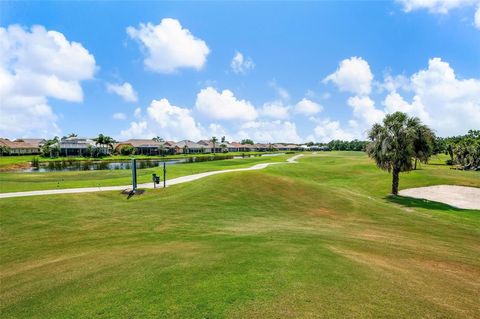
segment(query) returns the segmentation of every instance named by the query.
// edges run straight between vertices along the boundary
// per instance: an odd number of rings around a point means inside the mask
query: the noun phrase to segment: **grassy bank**
[[[63,172],[47,172],[37,173],[31,172],[27,173],[17,172],[0,172],[0,192],[15,192],[20,191],[85,187],[104,186],[127,185],[131,183],[131,170],[126,169],[124,170],[73,171]],[[204,162],[169,165],[167,167],[167,179],[204,172],[227,169],[248,167],[259,163],[272,162],[282,162],[292,155],[279,155],[268,157],[257,157],[240,159],[220,160]],[[158,168],[137,169],[137,177],[138,183],[143,183],[150,182],[152,173],[156,173],[162,176],[163,172],[163,168],[157,167]]]
[[[475,318],[480,312],[478,294],[480,283],[480,211],[454,209],[442,204],[389,196],[390,176],[379,170],[363,153],[333,152],[303,157],[299,164],[271,166],[264,170],[217,175],[195,182],[147,192],[129,199],[115,192],[4,199],[0,201],[0,212],[2,221],[0,255],[0,310],[3,318],[266,318],[344,317],[367,318]],[[454,171],[442,165],[423,165],[421,170],[401,175],[401,188],[439,184],[454,184],[480,187],[480,172]]]

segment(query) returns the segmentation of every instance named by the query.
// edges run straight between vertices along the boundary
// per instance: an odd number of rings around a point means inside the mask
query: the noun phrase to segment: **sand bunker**
[[[399,195],[404,196],[429,200],[444,203],[454,207],[465,209],[480,209],[480,188],[448,185],[439,185],[435,186],[406,189],[399,191]]]

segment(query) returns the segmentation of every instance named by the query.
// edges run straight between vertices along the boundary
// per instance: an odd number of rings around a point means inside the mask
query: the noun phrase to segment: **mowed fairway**
[[[165,189],[149,190],[143,195],[128,199],[116,192],[4,199],[0,200],[1,224],[0,270],[1,318],[307,318],[384,317],[395,318],[478,318],[480,311],[480,211],[456,209],[442,204],[410,199],[389,197],[390,175],[376,168],[364,153],[334,152],[303,156],[297,164],[274,165],[262,170],[219,175]],[[439,184],[453,184],[480,187],[480,172],[454,171],[443,165],[423,165],[421,169],[401,176],[400,189]]]

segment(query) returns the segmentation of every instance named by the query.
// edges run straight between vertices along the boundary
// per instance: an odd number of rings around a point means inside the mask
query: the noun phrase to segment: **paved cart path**
[[[28,191],[22,192],[0,193],[0,198],[24,197],[29,196],[51,195],[60,194],[89,193],[87,192],[116,191],[122,191],[127,189],[131,189],[131,185],[124,185],[120,186],[91,187],[83,188],[57,189],[46,190]],[[165,185],[169,186],[197,180],[208,176],[232,172],[255,170],[261,170],[271,165],[280,164],[284,164],[280,162],[274,163],[265,163],[257,164],[247,168],[242,168],[222,170],[207,172],[184,176],[168,180]],[[136,185],[140,189],[149,189],[153,188],[153,182],[140,184]],[[296,163],[296,160],[304,154],[300,154],[287,159],[286,163]]]

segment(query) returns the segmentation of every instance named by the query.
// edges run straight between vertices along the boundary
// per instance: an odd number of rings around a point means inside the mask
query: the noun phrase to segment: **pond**
[[[72,160],[60,160],[58,161],[36,162],[29,168],[21,171],[26,173],[33,172],[51,172],[74,171],[110,170],[118,170],[131,169],[131,160],[106,161],[84,160],[86,161]],[[163,164],[170,165],[220,160],[247,158],[257,156],[270,156],[281,155],[285,153],[276,153],[274,154],[248,155],[240,156],[227,155],[205,156],[198,156],[175,159],[157,159],[153,160],[149,159],[137,159],[137,168],[142,169],[159,167],[163,167]]]

